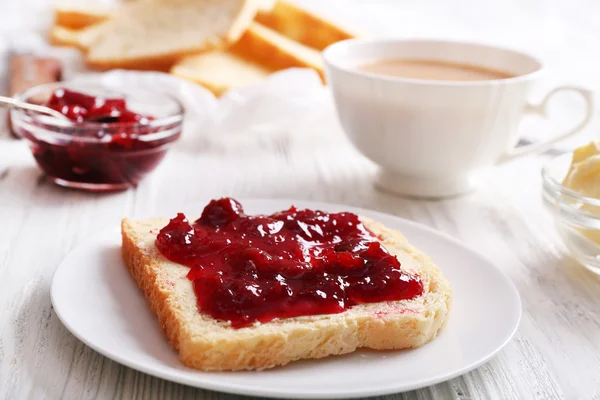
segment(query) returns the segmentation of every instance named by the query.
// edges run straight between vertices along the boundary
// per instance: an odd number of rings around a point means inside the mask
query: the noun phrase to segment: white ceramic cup
[[[570,86],[558,87],[547,94],[539,104],[529,104],[527,99],[530,88],[543,69],[541,62],[526,54],[501,48],[473,43],[432,40],[375,40],[353,39],[333,44],[324,51],[328,80],[332,89],[340,122],[351,142],[367,157],[380,166],[378,186],[397,193],[421,197],[441,197],[459,194],[470,190],[480,173],[491,165],[529,153],[546,149],[554,143],[578,132],[589,122],[593,114],[593,101],[591,92]],[[479,66],[506,72],[514,76],[507,79],[476,81],[436,81],[387,76],[360,71],[357,67],[382,60],[395,58],[436,60]],[[586,116],[569,131],[529,146],[515,148],[519,138],[518,125],[524,114],[544,115],[550,98],[562,91],[573,91],[582,95],[586,102]]]

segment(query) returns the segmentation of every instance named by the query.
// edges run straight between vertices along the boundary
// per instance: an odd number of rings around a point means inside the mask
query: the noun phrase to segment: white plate
[[[150,311],[142,294],[121,261],[119,229],[114,229],[97,235],[70,253],[56,270],[51,292],[54,308],[60,319],[73,334],[96,351],[124,365],[161,378],[201,388],[246,395],[293,398],[348,398],[388,394],[415,389],[447,380],[472,370],[491,358],[508,342],[517,329],[521,313],[521,305],[518,293],[508,278],[487,260],[450,237],[424,226],[389,215],[337,205],[281,200],[247,200],[242,202],[247,213],[268,213],[288,208],[292,203],[299,207],[314,208],[332,211],[351,211],[374,218],[388,226],[402,231],[412,243],[430,255],[452,284],[455,293],[452,312],[448,324],[431,343],[414,350],[381,352],[362,350],[347,355],[292,363],[286,366],[259,372],[205,373],[185,367],[165,338],[154,314]],[[196,210],[182,210],[198,215],[203,205],[199,204]]]

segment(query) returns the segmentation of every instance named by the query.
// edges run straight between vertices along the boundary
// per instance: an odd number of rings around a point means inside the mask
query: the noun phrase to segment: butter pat
[[[585,196],[600,199],[600,143],[596,142],[590,142],[590,143],[575,150],[573,155],[572,164],[566,177],[563,182],[564,186]]]
[[[600,143],[592,142],[579,148],[574,151],[571,165],[567,175],[563,182],[564,186],[584,196],[592,198],[600,199]],[[600,230],[596,229],[591,229],[579,228],[577,231],[600,249]],[[581,205],[581,210],[591,214],[600,216],[600,208],[587,204]]]

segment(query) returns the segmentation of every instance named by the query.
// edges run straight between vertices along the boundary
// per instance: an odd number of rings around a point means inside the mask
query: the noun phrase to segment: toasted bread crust
[[[83,9],[63,7],[55,7],[55,26],[60,26],[71,29],[80,29],[107,20],[111,15],[112,9],[108,8],[88,9],[90,8]]]
[[[316,51],[295,42],[289,44],[291,40],[257,23],[252,23],[242,37],[226,51],[219,51],[190,56],[179,60],[169,71],[174,75],[201,84],[218,96],[231,89],[254,84],[265,78],[271,73],[283,69],[296,67],[303,68],[311,68],[317,71],[323,81],[324,73],[320,57]],[[222,55],[222,69],[211,69],[206,62],[201,62],[218,56]]]
[[[302,68],[311,68],[317,71],[324,81],[324,69],[320,54],[316,51],[292,40],[258,23],[253,22],[245,33],[230,49],[231,52],[274,71],[297,67]]]
[[[196,53],[195,49],[176,53],[165,54],[146,57],[138,57],[130,59],[120,59],[112,60],[95,58],[88,55],[85,59],[87,65],[92,68],[98,70],[122,69],[145,70],[165,72],[169,72],[171,68],[179,59]]]
[[[256,15],[256,21],[268,27],[277,31],[291,39],[318,50],[323,50],[328,46],[338,41],[354,38],[357,34],[330,21],[325,18],[287,1],[283,0],[278,0],[271,10],[261,11]]]
[[[413,260],[427,292],[416,300],[358,305],[340,314],[312,316],[284,319],[240,329],[232,329],[228,323],[215,320],[197,311],[191,284],[185,276],[189,268],[167,261],[154,246],[155,233],[169,221],[164,219],[137,221],[124,219],[122,223],[123,257],[127,267],[144,293],[152,309],[157,315],[160,323],[168,339],[179,352],[181,360],[190,367],[210,371],[257,369],[269,368],[305,358],[318,358],[351,352],[361,347],[376,349],[399,349],[419,347],[434,338],[447,319],[452,299],[452,292],[449,284],[428,257],[409,245],[400,233],[385,228],[374,222],[364,219],[365,224],[383,238],[383,243],[393,254],[402,251]]]
[[[176,350],[179,350],[179,339],[181,336],[181,320],[177,318],[176,310],[169,306],[169,291],[162,287],[158,284],[159,278],[160,267],[155,260],[139,251],[139,249],[135,242],[136,235],[129,230],[125,220],[122,222],[122,254],[127,268],[142,290],[150,306],[151,310],[157,314],[161,326],[167,337]]]

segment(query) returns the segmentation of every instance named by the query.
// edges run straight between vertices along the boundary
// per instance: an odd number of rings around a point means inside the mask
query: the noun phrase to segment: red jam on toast
[[[385,249],[375,235],[365,228],[357,215],[348,212],[336,213],[291,208],[271,215],[246,216],[241,205],[235,199],[223,198],[209,202],[198,221],[190,223],[183,214],[178,214],[158,234],[156,244],[160,252],[169,260],[191,267],[187,277],[191,280],[197,297],[199,310],[217,319],[230,321],[234,329],[248,326],[256,322],[267,322],[276,318],[339,313],[357,304],[411,299],[423,294],[423,286],[419,277],[403,271],[399,261]]]

